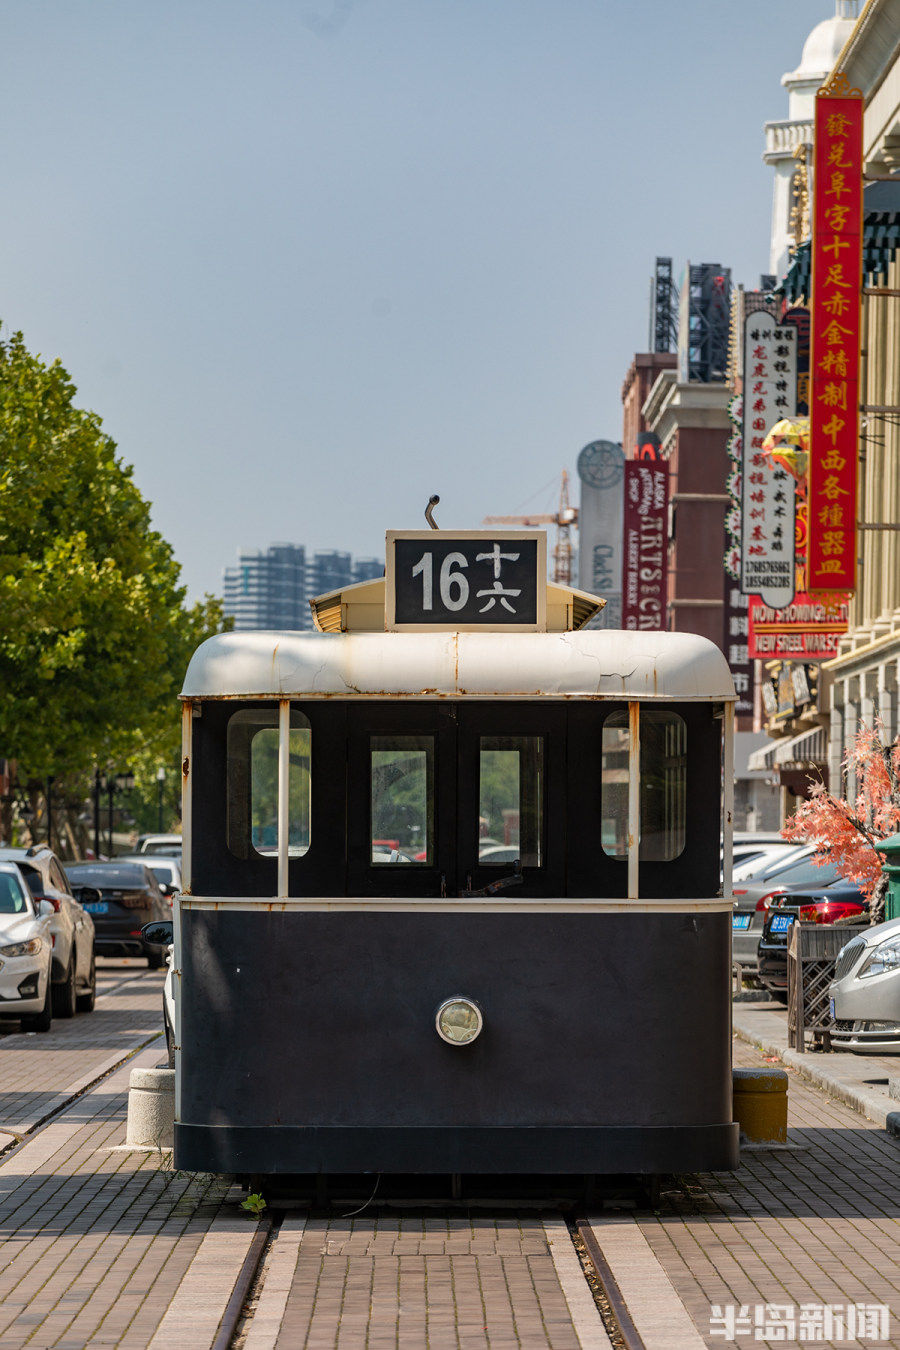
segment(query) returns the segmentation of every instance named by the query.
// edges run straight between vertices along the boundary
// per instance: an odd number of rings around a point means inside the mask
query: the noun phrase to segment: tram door
[[[348,891],[350,895],[448,897],[485,893],[508,899],[565,895],[565,709],[543,704],[485,702],[363,704],[348,710]]]

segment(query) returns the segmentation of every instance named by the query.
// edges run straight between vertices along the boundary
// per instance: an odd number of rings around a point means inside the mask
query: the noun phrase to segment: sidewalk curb
[[[732,1023],[734,1034],[742,1041],[762,1050],[764,1054],[779,1057],[785,1066],[789,1067],[805,1080],[822,1089],[834,1098],[887,1131],[891,1136],[900,1138],[900,1111],[891,1108],[890,1099],[881,1094],[848,1084],[825,1066],[815,1062],[815,1057],[807,1053],[801,1054],[787,1046],[786,1036],[777,1038],[760,1034],[758,1029],[745,1023],[738,1008],[733,1008]]]

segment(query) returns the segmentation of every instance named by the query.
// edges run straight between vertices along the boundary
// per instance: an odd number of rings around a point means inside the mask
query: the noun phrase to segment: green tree
[[[178,692],[190,653],[204,637],[224,627],[220,602],[211,597],[188,608],[178,566],[168,543],[150,526],[150,510],[97,415],[74,407],[74,383],[58,360],[47,364],[28,351],[19,332],[0,342],[0,754],[18,762],[20,777],[76,779],[97,765],[121,764],[133,757],[170,764],[178,758]]]

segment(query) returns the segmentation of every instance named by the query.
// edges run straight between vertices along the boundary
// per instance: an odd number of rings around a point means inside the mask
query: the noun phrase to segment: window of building
[[[227,735],[227,806],[226,837],[229,850],[238,858],[254,856],[278,857],[278,766],[279,744],[278,709],[272,707],[241,710],[229,719]],[[288,857],[302,857],[309,850],[311,829],[311,776],[310,772],[311,732],[309,721],[301,712],[291,710],[289,733],[289,773]]]
[[[523,866],[540,867],[542,855],[543,739],[535,736],[501,736],[480,738],[479,775],[479,866],[508,866],[518,859]]]
[[[670,861],[682,853],[685,845],[686,811],[686,726],[684,721],[677,713],[642,708],[640,712],[640,836],[639,857],[640,861]],[[628,712],[624,710],[611,715],[605,720],[602,731],[601,840],[604,853],[624,860],[628,854],[628,817],[629,735]]]

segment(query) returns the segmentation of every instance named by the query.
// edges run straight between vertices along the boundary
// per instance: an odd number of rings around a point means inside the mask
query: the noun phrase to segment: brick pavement
[[[882,1130],[789,1071],[789,1149],[744,1151],[738,1172],[683,1178],[664,1192],[658,1214],[639,1216],[639,1227],[709,1347],[725,1345],[724,1337],[710,1335],[710,1305],[748,1305],[751,1318],[757,1304],[888,1304],[892,1313],[890,1339],[870,1343],[900,1346],[900,1145]],[[735,1065],[759,1065],[763,1059],[751,1046],[735,1041]],[[755,1338],[755,1329],[736,1338],[735,1345],[782,1345],[792,1336]],[[817,1345],[849,1344],[818,1339]]]
[[[284,1350],[369,1347],[406,1347],[410,1350],[518,1350],[549,1346],[554,1350],[599,1350],[610,1345],[593,1302],[582,1297],[587,1287],[580,1268],[562,1269],[554,1261],[548,1238],[554,1230],[533,1213],[436,1213],[432,1211],[372,1209],[355,1218],[314,1216],[283,1235],[290,1242],[294,1270],[279,1268],[274,1279],[282,1291],[289,1279],[287,1298],[266,1300],[265,1284],[259,1308],[269,1325],[266,1336],[248,1337],[247,1350]],[[570,1305],[563,1287],[574,1273],[575,1285]],[[272,1337],[281,1311],[277,1340]]]
[[[108,961],[98,965],[98,998],[92,1014],[79,1013],[73,1019],[55,1019],[49,1032],[42,1034],[7,1034],[0,1037],[0,1130],[22,1134],[116,1063],[121,1057],[146,1043],[148,1038],[162,1031],[162,986],[165,972],[151,972],[136,960],[132,963]],[[0,1134],[0,1149],[9,1142],[7,1134]]]

